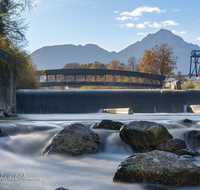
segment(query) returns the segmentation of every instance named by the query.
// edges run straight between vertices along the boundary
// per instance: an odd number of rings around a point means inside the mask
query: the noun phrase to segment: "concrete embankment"
[[[16,96],[16,82],[13,76],[13,72],[5,73],[2,74],[0,70],[0,114],[6,112],[10,114],[13,114],[11,113],[15,112]]]
[[[97,113],[99,109],[118,108],[126,108],[130,107],[133,109],[133,113],[155,113],[153,112],[161,113],[159,112],[175,113],[184,112],[184,106],[189,105],[193,105],[200,104],[200,90],[17,90],[17,100],[16,105],[18,114],[44,113]]]

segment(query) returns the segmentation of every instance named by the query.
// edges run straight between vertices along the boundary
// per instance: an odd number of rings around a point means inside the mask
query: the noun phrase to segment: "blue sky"
[[[180,36],[187,42],[199,45],[200,47],[200,0],[35,0],[36,8],[34,8],[31,14],[25,14],[24,16],[29,24],[29,28],[26,34],[29,45],[27,48],[31,53],[36,50],[44,46],[67,44],[81,45],[90,44],[95,44],[109,51],[115,51],[117,52],[138,41],[145,37],[147,34],[156,32],[162,28],[170,30],[175,34]]]

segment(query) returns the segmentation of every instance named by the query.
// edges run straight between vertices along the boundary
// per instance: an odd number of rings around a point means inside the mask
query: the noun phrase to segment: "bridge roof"
[[[130,71],[116,70],[98,69],[56,69],[54,70],[40,70],[37,72],[42,72],[47,75],[67,75],[119,75],[135,77],[152,78],[154,79],[165,80],[166,77],[165,76],[152,74],[146,73],[136,72]]]

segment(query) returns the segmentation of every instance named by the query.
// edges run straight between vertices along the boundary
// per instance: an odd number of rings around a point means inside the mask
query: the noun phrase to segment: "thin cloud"
[[[120,24],[120,28],[125,28],[123,27],[130,28],[134,27],[134,24],[132,23],[129,23],[125,24]]]
[[[181,32],[174,30],[171,32],[178,35],[182,34],[186,34],[188,32],[186,31],[179,31]]]
[[[119,13],[119,11],[114,11],[114,13]]]
[[[143,23],[146,25],[148,25],[150,23],[147,21]]]
[[[177,23],[174,21],[171,20],[167,20],[163,22],[160,22],[164,25],[162,26],[168,26],[172,25],[175,26],[180,24],[178,23]]]
[[[128,28],[130,28],[134,27],[134,24],[132,23],[128,23],[124,25]]]
[[[143,16],[141,15],[145,12],[151,13],[154,12],[158,13],[157,14],[166,12],[166,10],[161,10],[157,7],[153,7],[143,6],[144,7],[139,7],[132,11],[133,12],[128,12],[126,11],[121,13],[120,15],[123,15],[121,16],[125,15],[134,17],[139,16]]]
[[[181,31],[180,34],[186,34],[188,32],[186,31]]]
[[[147,35],[144,33],[137,33],[137,35]]]
[[[147,25],[152,28],[158,28],[163,26],[159,23],[155,22],[152,23],[154,24],[151,24]]]
[[[134,21],[139,19],[138,18],[134,18],[125,16],[121,17],[117,17],[116,20],[118,20],[122,21],[129,20],[130,19]]]
[[[200,40],[200,37],[199,37],[195,40]]]
[[[173,12],[179,12],[180,10],[181,9],[177,9],[173,8],[173,10],[172,8]]]
[[[141,23],[139,24],[137,24],[136,27],[140,29],[144,29],[146,27],[145,24]]]

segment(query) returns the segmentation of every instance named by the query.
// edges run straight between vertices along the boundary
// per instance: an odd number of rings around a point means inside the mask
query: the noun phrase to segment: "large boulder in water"
[[[75,156],[76,155],[82,155],[86,154],[97,153],[100,142],[98,134],[94,133],[94,132],[83,125],[78,123],[77,123],[64,127],[58,134],[54,136],[43,150],[42,153],[43,156],[46,156],[50,154],[54,154],[71,155]]]
[[[186,142],[189,148],[196,150],[200,148],[200,131],[194,130],[187,132],[184,134],[184,139]]]
[[[91,126],[91,129],[105,129],[116,130],[120,130],[120,128],[124,125],[123,123],[110,120],[103,120]]]
[[[182,158],[175,154],[168,152],[155,150],[147,153],[136,153],[132,155],[120,163],[116,172],[113,179],[114,181],[129,182],[140,182],[155,183],[175,186],[196,185],[200,185],[200,168],[188,159]]]
[[[154,122],[142,121],[135,121],[128,124],[129,125],[124,125],[120,130],[120,136],[122,140],[123,141],[131,146],[134,151],[144,152],[146,151],[153,150],[157,145],[166,141],[173,138],[172,136],[164,126],[160,124]]]

